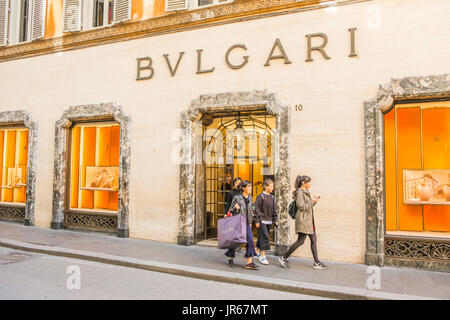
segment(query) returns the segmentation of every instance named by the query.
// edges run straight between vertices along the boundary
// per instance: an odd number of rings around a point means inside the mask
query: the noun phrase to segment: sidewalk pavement
[[[169,243],[135,239],[124,239],[109,235],[65,230],[55,230],[36,227],[30,227],[8,222],[0,222],[0,246],[16,249],[53,255],[87,260],[184,276],[231,283],[338,299],[450,299],[450,273],[446,273],[394,267],[384,267],[380,269],[380,289],[368,290],[367,279],[374,273],[367,273],[367,265],[327,262],[328,270],[312,270],[312,260],[293,257],[289,258],[290,270],[283,269],[277,261],[278,257],[268,255],[270,265],[264,266],[255,261],[260,268],[256,270],[245,270],[244,250],[237,254],[233,269],[226,265],[225,251],[212,247],[196,245],[187,247]]]

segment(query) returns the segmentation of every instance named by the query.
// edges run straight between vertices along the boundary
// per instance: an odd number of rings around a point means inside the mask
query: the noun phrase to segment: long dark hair
[[[241,181],[243,180],[239,177],[237,177],[233,179],[232,184],[232,189],[236,188],[234,187],[236,182],[239,181],[243,182]],[[238,187],[239,189],[239,186]]]
[[[240,185],[238,187],[239,192],[242,193],[244,188],[248,186],[248,185],[252,185],[250,184],[252,183],[247,180],[243,180],[245,181],[242,181]]]
[[[303,183],[307,183],[311,181],[311,178],[309,176],[303,175],[298,175],[296,178],[294,187],[295,189],[293,193],[296,194],[298,190],[303,184]]]

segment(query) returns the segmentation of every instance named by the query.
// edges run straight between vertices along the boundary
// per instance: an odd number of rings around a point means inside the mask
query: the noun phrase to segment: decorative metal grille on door
[[[275,122],[275,117],[270,115],[264,110],[257,111],[210,115],[210,120],[203,126],[203,160],[205,164],[205,180],[206,184],[205,205],[206,209],[205,230],[205,238],[217,238],[217,220],[223,217],[228,210],[227,205],[227,200],[232,187],[231,185],[234,178],[239,177],[252,183],[252,196],[254,200],[262,191],[263,179],[270,178],[274,181],[274,161],[273,142]],[[271,242],[275,236],[272,231]]]

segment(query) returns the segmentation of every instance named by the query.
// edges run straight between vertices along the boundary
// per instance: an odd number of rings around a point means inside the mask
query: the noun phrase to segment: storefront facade
[[[161,0],[148,7],[145,1],[130,1],[128,9],[116,7],[114,20],[124,12],[130,17],[107,27],[108,7],[103,7],[104,18],[95,20],[96,25],[85,31],[83,21],[64,19],[68,1],[47,1],[43,37],[23,43],[12,42],[0,48],[0,141],[4,143],[0,219],[22,221],[27,225],[58,229],[100,231],[127,237],[190,245],[215,239],[217,221],[224,213],[227,177],[240,176],[251,181],[256,195],[264,178],[274,179],[281,227],[271,236],[275,254],[283,253],[295,237],[294,224],[287,212],[297,174],[312,177],[312,193],[322,196],[315,213],[320,258],[325,260],[383,265],[398,265],[444,271],[450,271],[450,215],[446,176],[450,173],[450,80],[448,35],[450,6],[446,0],[437,0],[432,5],[426,0],[395,1],[375,0],[370,1],[318,1],[282,2],[238,1],[172,12]],[[9,219],[12,208],[24,208],[23,218]],[[296,251],[296,256],[310,257],[309,244]],[[81,31],[62,32],[78,25]]]
[[[449,124],[450,112],[448,99],[450,79],[449,74],[440,76],[414,77],[395,80],[379,89],[377,98],[365,103],[366,174],[366,199],[368,246],[366,261],[370,264],[407,266],[448,271],[448,253],[449,211],[448,202],[450,198],[449,191],[450,173],[448,169],[450,162],[449,138],[450,130]]]

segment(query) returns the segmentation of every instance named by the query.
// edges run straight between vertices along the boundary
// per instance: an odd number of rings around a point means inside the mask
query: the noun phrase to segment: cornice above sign
[[[0,62],[75,49],[152,36],[198,28],[207,27],[215,25],[255,19],[278,15],[325,8],[331,6],[337,6],[369,1],[372,0],[342,0],[324,2],[317,0],[236,0],[233,3],[195,10],[185,11],[140,21],[121,23],[112,27],[66,34],[60,37],[40,40],[22,44],[0,48]]]

